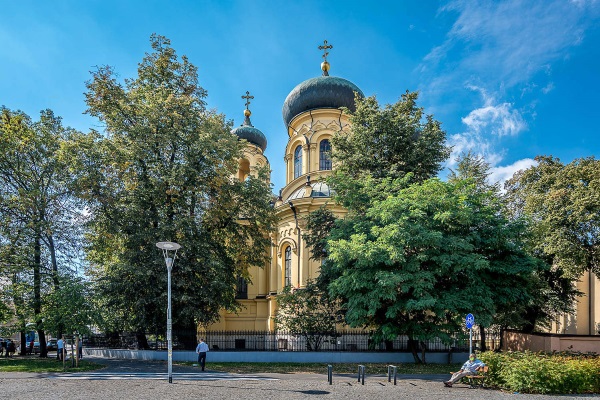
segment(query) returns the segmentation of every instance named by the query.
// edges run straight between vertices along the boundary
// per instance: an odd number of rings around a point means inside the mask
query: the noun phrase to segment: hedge
[[[487,352],[479,354],[479,358],[490,367],[487,384],[494,387],[522,393],[559,394],[592,393],[600,393],[600,357],[594,354],[556,353],[510,352],[500,353]]]

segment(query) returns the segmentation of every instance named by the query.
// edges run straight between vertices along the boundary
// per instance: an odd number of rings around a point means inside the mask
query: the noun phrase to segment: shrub
[[[487,382],[492,386],[523,393],[560,394],[589,393],[600,393],[600,359],[597,355],[566,353],[548,353],[514,352],[499,353],[485,352],[478,357],[490,367],[490,374]]]

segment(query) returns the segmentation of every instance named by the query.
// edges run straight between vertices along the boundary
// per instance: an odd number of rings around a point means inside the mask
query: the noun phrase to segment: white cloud
[[[440,9],[440,15],[455,18],[443,42],[433,46],[418,68],[423,84],[420,90],[430,102],[454,100],[454,108],[470,103],[471,99],[465,89],[479,92],[484,101],[462,113],[461,118],[465,128],[463,132],[449,135],[449,142],[453,147],[453,152],[447,166],[451,168],[455,165],[455,158],[466,150],[483,157],[493,168],[493,178],[502,182],[517,170],[532,165],[533,159],[524,159],[507,166],[500,166],[506,152],[502,145],[502,139],[516,136],[528,129],[526,118],[535,118],[535,107],[540,97],[555,89],[552,77],[553,65],[569,58],[573,49],[584,41],[586,31],[597,23],[596,19],[600,14],[600,0],[547,1],[543,0],[509,0],[499,1],[477,0],[452,0]]]
[[[503,159],[504,155],[502,151],[497,151],[492,147],[491,143],[476,132],[466,132],[452,135],[448,139],[449,144],[452,146],[452,153],[446,164],[446,167],[453,168],[457,165],[456,160],[464,153],[470,152],[476,156],[482,157],[491,165],[496,165]]]
[[[530,158],[526,158],[517,161],[509,165],[505,166],[492,167],[490,171],[491,173],[487,180],[491,183],[499,182],[502,188],[505,181],[511,178],[514,174],[516,172],[520,170],[524,170],[534,165],[538,165],[536,161]]]
[[[495,97],[488,94],[484,88],[469,84],[468,89],[479,92],[483,100],[483,105],[472,111],[466,116],[461,119],[466,128],[464,132],[449,136],[449,144],[454,148],[448,166],[453,167],[458,156],[469,151],[484,158],[492,167],[500,163],[504,156],[504,151],[496,149],[499,140],[505,136],[515,136],[528,128],[520,112],[510,103],[496,103]]]
[[[586,8],[562,2],[512,0],[503,2],[459,1],[452,2],[443,9],[460,13],[449,33],[442,49],[434,49],[437,58],[441,57],[444,50],[461,52],[460,70],[469,71],[482,75],[487,82],[491,79],[511,86],[518,83],[525,82],[534,74],[544,69],[547,64],[564,57],[570,48],[580,43],[587,26],[585,22]]]
[[[571,0],[571,2],[579,7],[593,6],[597,4],[598,2],[598,0]]]
[[[466,117],[462,118],[462,122],[471,130],[479,132],[486,130],[490,133],[499,137],[506,136],[514,136],[526,129],[527,126],[519,112],[513,108],[512,104],[508,103],[501,103],[503,104],[485,106],[471,111]]]
[[[554,88],[555,87],[553,82],[549,82],[543,89],[542,87],[542,93],[546,94],[553,90]]]
[[[480,1],[473,0],[454,0],[441,8],[440,14],[456,15],[456,19],[442,44],[433,47],[418,68],[426,85],[421,90],[425,93],[444,93],[459,90],[469,81],[485,82],[487,88],[496,91],[502,87],[506,89],[524,86],[546,88],[551,78],[551,71],[547,69],[555,62],[569,58],[572,48],[579,45],[585,38],[585,31],[595,23],[594,18],[600,15],[600,1],[592,0],[553,1],[535,0]]]

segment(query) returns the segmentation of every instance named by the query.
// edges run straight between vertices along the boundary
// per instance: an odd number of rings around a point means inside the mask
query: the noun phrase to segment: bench
[[[489,367],[487,365],[482,367],[477,368],[478,373],[473,375],[468,375],[465,377],[468,381],[471,389],[472,388],[479,387],[483,387],[489,371]]]
[[[468,383],[470,388],[480,387],[481,388],[483,387],[489,371],[489,367],[487,365],[482,367],[477,368],[477,374],[468,375],[463,377],[460,381],[464,380],[466,379]],[[456,372],[450,372],[451,376]]]

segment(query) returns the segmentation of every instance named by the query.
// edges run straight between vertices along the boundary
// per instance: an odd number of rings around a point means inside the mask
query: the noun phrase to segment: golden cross
[[[246,103],[245,104],[247,110],[250,103],[250,99],[254,99],[254,96],[251,96],[249,93],[249,91],[246,91],[246,95],[244,96],[240,96],[244,99],[246,99]]]
[[[330,49],[334,48],[333,47],[332,45],[328,45],[328,41],[326,40],[324,40],[324,45],[318,47],[319,50],[323,50],[324,52],[323,57],[325,61],[327,61],[327,57],[329,53],[327,50]]]

